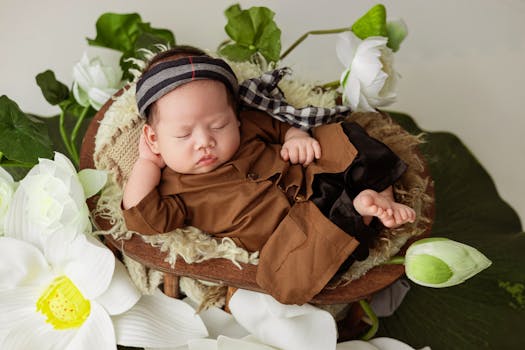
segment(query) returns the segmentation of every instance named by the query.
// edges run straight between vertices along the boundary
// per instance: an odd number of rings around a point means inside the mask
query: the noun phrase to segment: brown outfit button
[[[259,177],[260,176],[256,173],[250,172],[252,173],[248,173],[247,175],[248,179],[252,180],[253,181],[258,179]]]

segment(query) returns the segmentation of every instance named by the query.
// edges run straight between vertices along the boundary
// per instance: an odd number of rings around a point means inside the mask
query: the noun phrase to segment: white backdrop
[[[522,83],[525,79],[525,0],[384,0],[389,19],[403,17],[409,28],[409,35],[395,56],[397,70],[402,74],[397,102],[388,109],[409,113],[422,128],[431,131],[451,131],[460,137],[493,177],[501,196],[516,209],[523,221],[525,217],[525,187],[523,183],[525,171],[525,115],[520,106],[525,99],[525,90]],[[34,76],[47,69],[54,70],[59,80],[70,85],[72,67],[86,50],[90,56],[98,55],[113,60],[118,56],[108,50],[89,47],[84,38],[95,38],[95,20],[104,12],[130,13],[138,12],[144,20],[159,28],[167,28],[173,31],[179,44],[189,44],[211,50],[227,37],[223,29],[226,22],[223,12],[234,1],[224,0],[83,0],[0,0],[0,95],[6,95],[17,102],[24,111],[42,115],[51,115],[58,112],[44,100],[35,82]],[[368,0],[325,0],[321,1],[287,0],[256,1],[240,0],[243,9],[254,5],[267,6],[276,12],[276,21],[282,31],[283,50],[307,30],[339,28],[350,25],[377,2]],[[282,62],[293,68],[296,75],[313,81],[325,82],[338,79],[342,69],[335,56],[335,35],[311,37]]]

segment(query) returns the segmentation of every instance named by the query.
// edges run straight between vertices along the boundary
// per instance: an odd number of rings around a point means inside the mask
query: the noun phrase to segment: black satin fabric
[[[317,174],[312,185],[313,195],[309,198],[319,208],[322,213],[340,228],[357,239],[360,243],[357,248],[340,268],[339,271],[346,271],[355,260],[363,260],[368,257],[370,244],[384,226],[375,217],[369,225],[364,224],[362,216],[358,214],[353,205],[353,200],[363,189],[370,189],[380,192],[394,184],[407,169],[407,165],[383,143],[369,136],[361,126],[352,122],[343,122],[341,125],[345,133],[358,152],[357,156],[352,163],[344,172],[335,174]]]

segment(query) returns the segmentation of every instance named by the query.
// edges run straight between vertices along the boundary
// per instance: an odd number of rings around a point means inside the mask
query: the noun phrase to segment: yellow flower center
[[[77,328],[81,326],[90,314],[90,301],[84,298],[82,294],[68,277],[64,276],[60,276],[55,279],[46,289],[39,298],[36,304],[38,310],[47,317],[46,322],[50,323],[56,329],[62,329]]]

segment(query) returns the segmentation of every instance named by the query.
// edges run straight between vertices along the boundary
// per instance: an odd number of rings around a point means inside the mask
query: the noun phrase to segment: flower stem
[[[405,257],[401,256],[394,256],[389,260],[384,263],[385,264],[404,264],[405,260]]]
[[[0,165],[3,167],[13,167],[30,168],[34,166],[36,164],[32,163],[21,162],[17,161],[7,160],[6,161],[0,162]]]
[[[344,27],[346,28],[341,28],[326,30],[315,30],[309,31],[304,34],[298,39],[281,55],[280,60],[284,59],[289,53],[310,35],[317,35],[334,34],[352,30],[351,29],[351,27]]]
[[[76,139],[80,128],[85,118],[90,107],[89,105],[85,107],[84,108],[81,114],[77,120],[77,121],[74,127],[71,135],[70,142],[71,148],[73,152],[72,157],[75,157],[74,161],[78,164],[79,164],[79,157],[76,145]]]
[[[359,303],[361,307],[371,322],[371,327],[362,337],[361,335],[361,339],[366,341],[372,338],[376,333],[379,327],[379,322],[378,318],[370,306],[368,302],[364,299],[363,299],[359,301]]]
[[[59,129],[61,137],[65,147],[77,168],[79,164],[78,159],[78,155],[76,160],[74,154],[74,153],[71,147],[71,145],[66,133],[65,126],[65,111],[61,111],[59,118]]]
[[[218,45],[217,51],[221,51],[219,50],[221,49],[228,44],[232,42],[232,40],[228,39],[227,39],[223,41]]]

